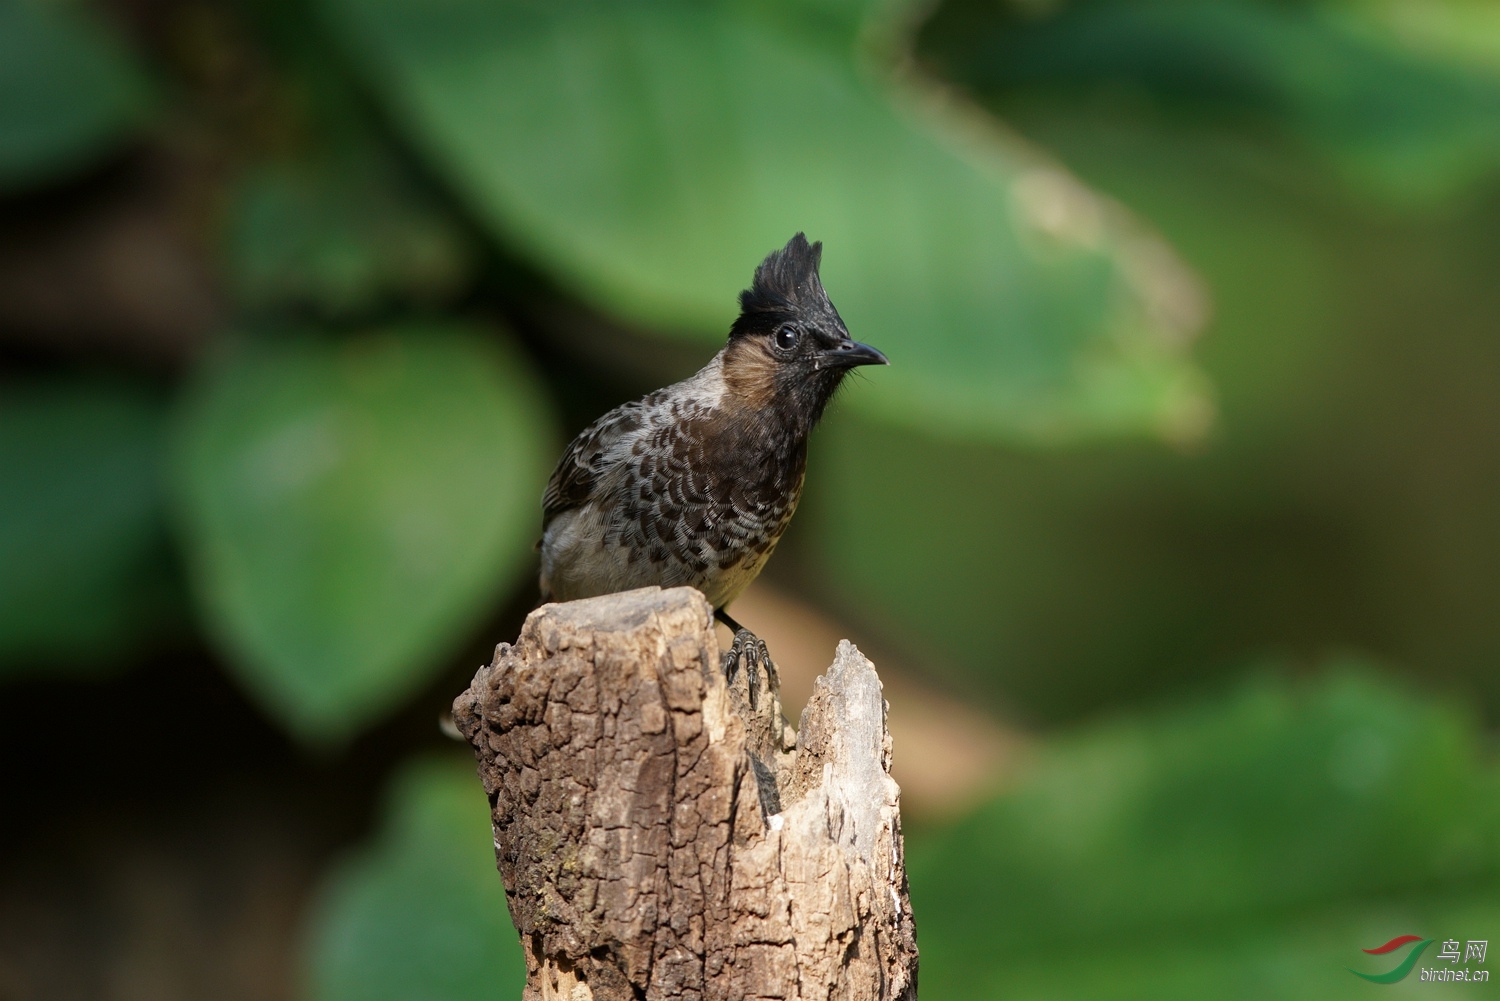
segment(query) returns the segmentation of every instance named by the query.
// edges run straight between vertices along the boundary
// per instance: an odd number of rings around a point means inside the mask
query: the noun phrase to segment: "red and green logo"
[[[1403,935],[1392,939],[1386,943],[1375,948],[1362,950],[1367,954],[1378,955],[1386,955],[1394,952],[1411,943],[1416,943],[1401,962],[1388,972],[1380,974],[1369,974],[1348,968],[1355,975],[1374,983],[1387,984],[1395,983],[1405,978],[1415,966],[1420,955],[1433,940],[1424,939],[1417,935]]]

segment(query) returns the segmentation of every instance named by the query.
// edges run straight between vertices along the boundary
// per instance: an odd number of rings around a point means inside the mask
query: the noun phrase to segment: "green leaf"
[[[1261,679],[1220,704],[1208,702],[1101,725],[1059,741],[1044,752],[1017,787],[952,829],[910,848],[910,880],[922,940],[924,997],[984,996],[1006,984],[1009,996],[1031,996],[1045,984],[1047,997],[1063,998],[1336,997],[1366,986],[1342,968],[1368,960],[1358,950],[1425,928],[1424,937],[1482,937],[1500,916],[1500,815],[1495,808],[1495,774],[1484,762],[1474,721],[1378,681],[1366,666],[1345,664],[1311,685]]]
[[[504,338],[452,327],[417,325],[338,342],[296,340],[250,343],[201,375],[184,406],[176,467],[179,505],[197,597],[210,626],[249,689],[303,738],[336,742],[389,709],[422,682],[528,562],[552,440],[549,410],[524,359]]]
[[[1500,8],[1489,0],[1431,0],[1418,4],[1397,0],[1328,0],[1328,6],[1354,30],[1377,35],[1383,43],[1411,50],[1439,62],[1453,63],[1491,72],[1500,71]]]
[[[956,74],[993,94],[1033,91],[1127,90],[1220,121],[1256,116],[1274,121],[1313,149],[1356,191],[1401,206],[1439,205],[1471,189],[1500,166],[1500,74],[1471,58],[1449,58],[1441,49],[1458,49],[1432,21],[1447,25],[1447,36],[1462,30],[1450,23],[1462,4],[1400,4],[1404,18],[1378,0],[1333,0],[1292,4],[1258,0],[1086,0],[1053,6],[1042,16],[986,17],[984,26],[958,25],[940,46],[960,54],[952,61]],[[1468,49],[1485,45],[1500,54],[1500,20],[1467,17]]]
[[[313,911],[306,935],[310,1001],[483,1001],[519,997],[525,980],[524,960],[496,867],[486,798],[470,761],[430,759],[406,766],[395,779],[380,831],[370,847],[343,862],[325,882]]]
[[[327,0],[331,14],[399,122],[495,232],[595,304],[631,322],[719,343],[755,264],[799,229],[827,243],[823,277],[855,336],[881,347],[894,361],[849,398],[893,420],[986,436],[1045,438],[1144,431],[1187,436],[1201,429],[1207,413],[1203,384],[1184,354],[1203,312],[1195,282],[1163,244],[993,123],[911,83],[887,81],[866,69],[840,23],[849,5],[827,4],[790,17],[786,4],[365,0]],[[831,28],[816,29],[818,10]]]
[[[109,150],[143,119],[148,91],[143,76],[121,45],[98,24],[80,15],[72,5],[50,0],[3,0],[0,4],[0,190],[15,189],[60,173],[79,169]]]
[[[163,429],[163,406],[149,394],[119,383],[53,381],[6,384],[0,394],[0,675],[35,666],[72,671],[93,671],[117,659],[118,651],[160,623],[172,604],[159,485],[159,460]]]
[[[227,242],[229,273],[241,302],[253,309],[310,307],[321,316],[332,318],[366,315],[393,300],[432,304],[451,298],[471,276],[475,267],[472,250],[458,226],[412,187],[389,160],[370,148],[355,148],[337,154],[319,154],[261,164],[248,171],[236,184]]]
[[[1232,1001],[1368,1001],[1381,992],[1351,971],[1387,971],[1398,959],[1367,956],[1361,951],[1416,928],[1434,928],[1442,936],[1484,938],[1500,917],[1490,887],[1472,893],[1395,902],[1357,901],[1309,914],[1289,915],[1276,921],[1209,930],[1173,927],[1118,940],[1086,938],[1024,950],[986,948],[979,963],[971,965],[940,936],[929,935],[920,910],[916,919],[922,936],[922,997],[928,1001],[1043,999],[1050,1001],[1201,1001],[1210,998]],[[1477,1001],[1491,993],[1491,984],[1442,984],[1441,996]],[[1398,997],[1426,994],[1428,986],[1414,972],[1396,989]],[[1436,966],[1430,946],[1422,966]]]

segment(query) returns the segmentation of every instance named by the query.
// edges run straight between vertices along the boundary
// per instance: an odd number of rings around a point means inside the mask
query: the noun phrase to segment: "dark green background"
[[[697,368],[721,341],[754,263],[798,229],[826,242],[824,280],[853,331],[894,363],[852,384],[814,440],[806,503],[769,573],[778,584],[1036,740],[1003,792],[961,821],[908,817],[911,877],[928,998],[1336,998],[1374,989],[1342,968],[1377,969],[1359,950],[1396,936],[1495,938],[1499,836],[1490,732],[1500,710],[1500,15],[1479,0],[950,0],[930,11],[869,0],[720,0],[703,4],[500,0],[149,0],[87,4],[0,0],[0,712],[14,825],[0,837],[0,990],[21,997],[512,997],[520,980],[476,785],[432,720],[531,605],[539,489],[562,442],[607,407]]]

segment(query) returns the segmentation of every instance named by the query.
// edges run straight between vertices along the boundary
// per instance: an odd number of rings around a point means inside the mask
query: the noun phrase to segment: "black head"
[[[747,397],[760,406],[775,404],[798,411],[809,427],[815,423],[847,372],[856,366],[888,363],[882,352],[853,340],[819,280],[822,243],[810,243],[800,231],[780,250],[770,253],[755,271],[752,286],[740,294],[741,313],[732,326],[726,357],[726,380],[745,389]]]

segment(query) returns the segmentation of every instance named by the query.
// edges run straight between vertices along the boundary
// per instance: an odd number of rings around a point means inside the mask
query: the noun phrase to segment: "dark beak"
[[[834,347],[825,349],[821,354],[820,358],[825,367],[838,369],[875,364],[885,365],[889,363],[885,355],[878,350],[865,344],[846,339]]]

